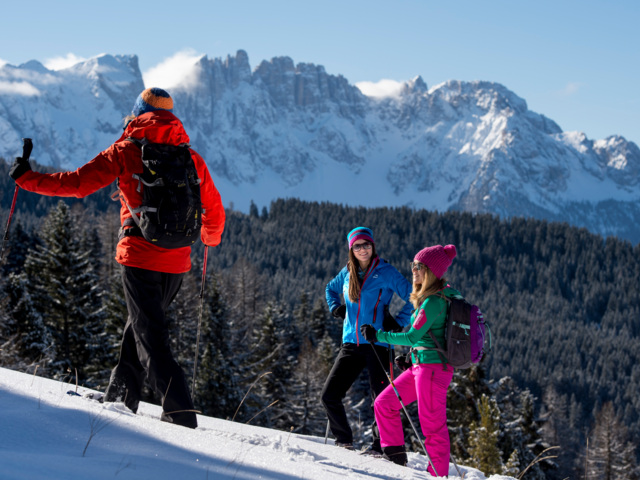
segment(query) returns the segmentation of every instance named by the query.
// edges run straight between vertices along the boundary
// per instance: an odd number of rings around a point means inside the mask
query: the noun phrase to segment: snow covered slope
[[[382,99],[365,96],[342,76],[328,74],[322,66],[295,62],[286,56],[260,62],[252,71],[246,51],[224,59],[201,57],[170,92],[175,98],[175,112],[184,122],[194,147],[206,158],[226,204],[246,212],[252,199],[260,207],[281,196],[372,207],[404,205],[442,211],[449,209],[565,221],[603,235],[615,235],[640,243],[640,149],[620,136],[595,141],[578,132],[563,132],[555,122],[528,109],[526,101],[498,83],[451,81],[429,88],[419,76],[407,82],[399,95]],[[20,149],[22,136],[34,138],[34,159],[65,169],[80,166],[119,136],[122,121],[143,85],[136,57],[103,55],[60,71],[50,71],[34,60],[18,67],[6,65],[0,69],[0,156],[11,159]]]
[[[409,466],[401,467],[382,459],[371,458],[333,446],[331,440],[325,446],[323,438],[292,434],[198,415],[199,428],[192,430],[159,421],[160,407],[141,402],[138,414],[134,415],[122,404],[103,404],[81,397],[68,395],[67,390],[76,391],[76,386],[6,369],[0,367],[0,477],[4,480],[60,480],[88,478],[96,480],[117,478],[123,480],[155,479],[280,480],[380,479],[413,480],[434,478],[426,473],[426,458],[416,453],[409,453]],[[485,476],[476,469],[459,466],[466,480],[485,480]],[[452,463],[449,472],[449,479],[460,479]],[[494,474],[488,480],[508,480],[513,478]],[[78,393],[88,392],[83,388],[77,388]]]

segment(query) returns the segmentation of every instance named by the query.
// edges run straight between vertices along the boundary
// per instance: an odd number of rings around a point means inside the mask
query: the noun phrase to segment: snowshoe
[[[406,466],[408,461],[404,446],[389,446],[387,447],[383,447],[383,458],[402,466]]]
[[[353,444],[354,443],[347,443],[337,442],[336,440],[335,445],[336,446],[349,450],[355,450]]]
[[[383,457],[383,452],[372,445],[370,445],[360,450],[359,454],[376,458],[380,458]]]

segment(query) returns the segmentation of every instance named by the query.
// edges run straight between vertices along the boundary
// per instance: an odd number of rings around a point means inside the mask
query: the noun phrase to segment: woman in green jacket
[[[375,341],[411,347],[412,366],[402,373],[393,383],[406,406],[417,400],[420,425],[425,438],[425,445],[438,475],[444,476],[448,474],[450,446],[446,415],[446,402],[447,390],[453,375],[453,368],[434,350],[436,346],[428,332],[432,332],[440,344],[444,344],[447,303],[445,298],[460,294],[455,290],[450,288],[443,276],[456,255],[455,245],[437,245],[420,250],[412,262],[413,286],[410,300],[416,309],[411,318],[411,327],[407,332],[397,333],[380,331],[369,325],[363,325],[361,329],[367,341]],[[374,405],[375,416],[385,457],[401,465],[406,465],[405,443],[400,413],[402,406],[392,386],[388,386],[376,399]],[[436,475],[430,464],[429,473]]]

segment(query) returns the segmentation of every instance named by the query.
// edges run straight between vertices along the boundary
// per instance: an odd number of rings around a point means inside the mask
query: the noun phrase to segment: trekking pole
[[[8,240],[11,221],[14,213],[16,202],[19,188],[16,184],[15,188],[12,202],[3,240],[2,245],[0,252],[0,263],[4,257],[4,252],[7,239]],[[23,138],[23,153],[22,158],[28,161],[32,148],[32,140],[29,138]]]
[[[2,262],[4,255],[5,246],[9,236],[9,230],[16,203],[19,188],[16,184],[9,215],[3,239],[2,246],[0,253],[0,262]]]
[[[428,453],[425,445],[417,431],[413,422],[407,410],[393,381],[387,373],[381,360],[375,348],[374,344],[370,342],[375,355],[379,362],[396,395],[405,414],[409,421],[411,426],[421,445],[428,460],[428,462],[432,467],[436,477],[439,476],[435,467]]]
[[[324,444],[328,444],[327,443],[330,427],[330,422],[331,421],[327,420],[327,424],[325,436],[324,440]]]
[[[191,395],[193,400],[194,397],[195,385],[198,361],[199,353],[199,342],[200,338],[201,324],[203,313],[204,295],[205,289],[205,285],[207,262],[207,257],[208,247],[206,244],[204,247],[204,252],[203,267],[201,284],[200,297],[200,307],[198,323],[197,328],[197,333],[195,351],[194,368],[192,386]]]

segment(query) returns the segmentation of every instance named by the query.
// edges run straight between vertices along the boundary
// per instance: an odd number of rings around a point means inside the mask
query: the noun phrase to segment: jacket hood
[[[185,131],[181,121],[171,112],[162,110],[158,110],[140,115],[134,119],[127,125],[121,138],[123,140],[129,137],[139,139],[146,138],[149,142],[174,145],[187,144],[191,141]]]

